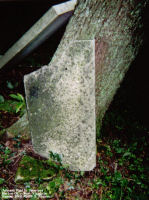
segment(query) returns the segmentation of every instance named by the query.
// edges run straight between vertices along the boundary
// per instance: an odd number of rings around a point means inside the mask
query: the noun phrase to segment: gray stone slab
[[[60,57],[57,57],[51,65],[42,67],[41,69],[25,76],[24,81],[30,129],[31,131],[33,147],[36,152],[42,156],[49,158],[49,151],[60,154],[62,157],[62,163],[69,166],[70,170],[77,171],[88,171],[93,169],[96,165],[96,141],[95,96],[95,40],[77,40],[69,43],[66,50],[62,53]]]
[[[31,139],[31,137],[29,129],[29,124],[27,114],[27,112],[25,112],[23,116],[15,123],[13,125],[6,129],[7,136],[8,138],[12,138],[18,136],[19,136],[23,139],[26,140]]]
[[[0,68],[1,68],[7,64],[7,63],[13,59],[15,59],[15,63],[16,62],[20,60],[27,55],[37,47],[43,42],[51,35],[62,25],[67,21],[70,16],[71,16],[76,4],[77,0],[72,0],[51,7],[32,27],[9,49],[1,58],[0,56]]]

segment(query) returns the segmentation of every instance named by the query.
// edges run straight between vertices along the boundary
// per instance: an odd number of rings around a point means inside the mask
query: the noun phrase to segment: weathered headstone
[[[35,151],[42,156],[49,158],[49,152],[57,153],[62,156],[62,163],[69,166],[70,170],[77,171],[88,171],[93,169],[96,165],[96,148],[95,101],[95,40],[79,40],[77,41],[69,42],[66,51],[62,52],[61,56],[56,58],[49,66],[45,66],[38,70],[24,77],[24,81],[29,120],[29,124],[31,132],[33,146]]]
[[[19,60],[20,60],[31,52],[42,43],[51,35],[61,26],[69,19],[72,14],[76,4],[77,0],[72,0],[53,6],[33,25],[14,45],[1,57],[0,58],[0,70],[6,64],[13,59],[15,62]]]

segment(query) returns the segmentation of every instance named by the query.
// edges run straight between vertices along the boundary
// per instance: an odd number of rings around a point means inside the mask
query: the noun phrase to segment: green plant
[[[58,170],[58,174],[63,171],[64,175],[64,177],[68,179],[69,181],[73,179],[75,179],[75,183],[77,183],[80,179],[80,178],[84,176],[84,172],[72,172],[69,170],[69,166],[67,165],[62,164],[62,155],[60,155],[56,153],[50,152],[50,158],[47,162],[50,166],[56,168]]]
[[[64,169],[64,167],[63,167],[61,162],[62,160],[60,155],[56,153],[54,153],[51,151],[50,150],[49,155],[50,158],[46,161],[48,165],[54,168],[59,172],[59,171]]]
[[[0,197],[2,197],[2,199],[11,199],[9,198],[10,196],[8,192],[7,193],[8,188],[4,187],[0,188]]]
[[[8,95],[13,99],[7,100],[4,99],[3,102],[1,99],[0,106],[0,110],[5,111],[12,113],[20,113],[20,115],[21,117],[24,113],[24,111],[26,107],[25,99],[24,98],[21,94],[17,93],[18,94],[12,94]]]
[[[7,81],[7,87],[10,89],[14,89],[14,85],[9,81]]]
[[[38,195],[35,193],[33,193],[31,198],[29,199],[32,200],[39,200]]]
[[[92,195],[91,200],[99,200],[99,198],[98,194],[94,192]]]
[[[31,189],[31,186],[29,182],[25,182],[24,184],[27,191],[28,193]]]
[[[21,112],[19,113],[23,114],[26,107],[25,99],[24,98],[21,94],[17,93],[18,94],[10,94],[10,97],[14,99],[15,101],[16,99],[15,104],[15,111],[16,113]]]
[[[5,179],[1,178],[0,179],[0,185],[2,185],[4,183]]]
[[[98,189],[100,185],[103,185],[103,181],[99,178],[98,178],[94,180],[93,181],[93,182],[91,186],[93,189]]]
[[[51,181],[49,182],[46,188],[48,192],[49,195],[51,196],[55,195],[53,194],[58,191],[61,184],[63,184],[63,179],[60,177],[56,177],[58,178],[55,178]]]
[[[0,96],[0,103],[3,103],[5,101],[3,96],[1,94]]]
[[[144,129],[137,123],[132,123],[128,130],[125,130],[125,134],[131,135],[129,133],[140,132],[141,133],[138,137],[132,134],[132,136],[128,137],[128,141],[123,141],[123,137],[118,137],[112,138],[102,135],[101,139],[97,139],[97,147],[99,156],[98,158],[100,174],[100,179],[95,178],[90,186],[91,186],[95,194],[99,189],[102,190],[102,196],[101,200],[135,200],[133,199],[142,200],[147,200],[149,193],[147,189],[149,184],[148,177],[147,156],[145,156],[145,148],[147,148],[148,144],[147,140],[148,136],[144,137],[141,135],[144,130],[146,132],[148,131]],[[117,133],[118,136],[122,136],[122,129],[114,129]],[[106,125],[108,128],[109,124],[109,121]],[[103,134],[103,129],[102,132]]]
[[[50,158],[51,160],[56,162],[61,163],[62,159],[62,156],[56,153],[53,153],[51,150],[50,152]]]
[[[0,150],[1,160],[3,161],[0,161],[4,164],[2,165],[7,165],[12,161],[8,158],[10,158],[12,154],[10,149],[7,147],[3,147],[3,145],[0,145]]]
[[[22,136],[18,135],[16,136],[15,136],[12,140],[16,142],[13,146],[16,148],[19,148],[21,145],[20,137]]]

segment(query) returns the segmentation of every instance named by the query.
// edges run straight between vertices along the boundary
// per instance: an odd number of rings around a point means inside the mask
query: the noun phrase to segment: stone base
[[[31,139],[29,128],[29,124],[27,116],[27,112],[25,112],[25,114],[15,123],[10,127],[6,129],[6,131],[8,138],[12,138],[18,136],[18,135],[21,136],[22,139],[27,140]]]

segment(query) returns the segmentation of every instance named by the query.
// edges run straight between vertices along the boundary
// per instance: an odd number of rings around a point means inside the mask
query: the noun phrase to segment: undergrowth
[[[45,198],[54,199],[58,199],[79,200],[83,199],[100,200],[149,200],[149,192],[148,188],[149,182],[149,147],[148,143],[149,139],[149,130],[140,123],[131,109],[131,105],[127,104],[122,109],[122,105],[125,99],[121,97],[121,93],[112,103],[104,118],[101,131],[97,133],[97,159],[96,168],[89,172],[71,172],[67,166],[62,165],[61,161],[61,157],[57,154],[50,153],[50,159],[45,161],[39,158],[41,164],[55,169],[55,173],[50,180],[43,180],[40,176],[33,180],[28,180],[24,182],[15,183],[16,170],[12,171],[12,166],[14,166],[16,162],[20,163],[21,159],[25,156],[33,156],[25,150],[21,150],[23,141],[22,141],[21,137],[16,137],[12,139],[10,147],[7,142],[1,139],[0,144],[0,190],[2,199],[9,199],[4,195],[4,191],[11,189],[23,189],[31,193],[30,199],[35,200],[39,199],[37,193],[32,191],[39,191],[47,197]],[[21,112],[25,107],[25,102],[23,96],[18,94],[11,95],[11,100],[5,100],[1,95],[1,109],[5,110],[5,112]],[[12,101],[9,104],[8,101]]]

